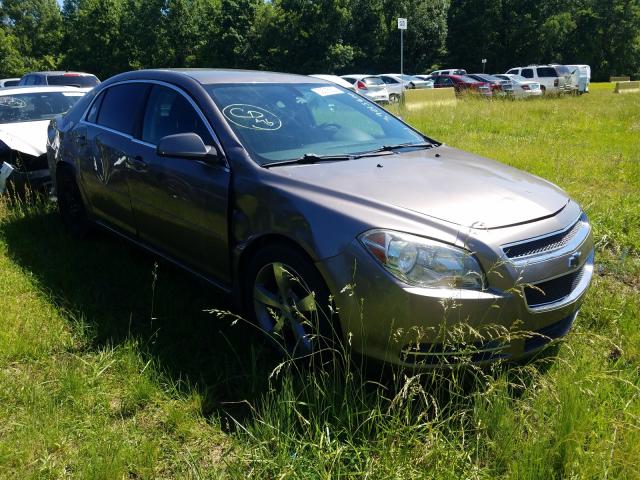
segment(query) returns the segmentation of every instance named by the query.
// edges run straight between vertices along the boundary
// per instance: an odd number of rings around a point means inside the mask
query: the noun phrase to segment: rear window
[[[99,84],[100,82],[96,76],[92,75],[64,74],[60,75],[49,75],[47,79],[49,85],[62,86],[75,86],[81,88],[90,88]]]
[[[537,73],[538,77],[558,77],[558,73],[556,72],[555,68],[551,67],[538,67],[537,69]]]
[[[366,77],[361,80],[367,85],[384,85],[384,83],[381,78],[375,77]]]
[[[5,81],[4,84],[5,87],[16,86],[19,84],[19,80],[7,80],[9,81]]]

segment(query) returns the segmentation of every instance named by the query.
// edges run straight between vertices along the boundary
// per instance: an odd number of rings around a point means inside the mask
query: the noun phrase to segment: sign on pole
[[[485,71],[485,66],[487,62],[487,59],[485,58],[482,59],[483,69],[483,74]]]
[[[401,90],[402,94],[401,103],[404,104],[404,81],[402,77],[403,73],[403,33],[407,28],[408,23],[406,18],[398,18],[398,29],[400,30],[401,42],[400,64],[401,86],[402,86]]]

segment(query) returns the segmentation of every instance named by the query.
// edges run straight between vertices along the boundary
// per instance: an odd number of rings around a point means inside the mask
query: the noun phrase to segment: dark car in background
[[[538,177],[432,140],[367,98],[325,80],[296,75],[229,70],[132,71],[111,78],[84,96],[68,114],[53,120],[49,128],[49,163],[55,176],[60,217],[71,232],[80,235],[91,225],[98,225],[177,264],[230,293],[257,325],[289,353],[307,355],[322,347],[322,339],[342,338],[356,351],[379,360],[416,368],[465,361],[481,363],[529,356],[569,331],[591,280],[594,250],[590,224],[578,204],[559,188]],[[532,332],[530,338],[514,335],[520,331]]]
[[[88,90],[100,84],[100,80],[94,75],[82,72],[56,71],[45,71],[43,72],[31,72],[26,74],[20,79],[19,86],[72,86],[83,89]]]
[[[466,93],[484,95],[482,96],[491,97],[493,93],[490,83],[482,81],[479,81],[467,75],[447,75],[441,74],[434,77],[434,88],[445,88],[450,87],[454,88],[457,95],[465,94]]]

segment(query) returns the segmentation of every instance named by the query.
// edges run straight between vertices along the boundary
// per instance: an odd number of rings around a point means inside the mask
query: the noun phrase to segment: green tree
[[[12,34],[6,32],[4,26],[0,26],[0,77],[8,77],[21,76],[26,70],[22,57],[16,46],[17,42],[15,38]]]
[[[16,49],[22,58],[21,62],[26,70],[54,69],[59,64],[61,43],[63,32],[62,18],[56,0],[3,0],[0,5],[0,15],[5,34],[9,36],[4,49]]]
[[[104,78],[128,69],[128,63],[122,53],[120,37],[120,21],[123,9],[123,0],[66,0],[64,5],[66,34],[64,43],[67,47],[63,59],[63,65],[68,69],[75,69],[90,72]]]
[[[351,63],[354,57],[354,48],[344,41],[351,17],[348,0],[275,0],[273,4],[273,9],[269,25],[265,26],[260,44],[256,47],[262,52],[261,57],[268,68],[299,73],[311,73],[330,72],[340,70]]]

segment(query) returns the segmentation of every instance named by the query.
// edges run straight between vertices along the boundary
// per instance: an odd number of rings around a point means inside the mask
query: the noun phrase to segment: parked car
[[[429,75],[433,77],[435,76],[442,75],[466,75],[467,71],[463,69],[445,69],[441,70],[438,70],[432,71]]]
[[[591,70],[589,65],[566,65],[572,72],[572,82],[577,90],[579,94],[585,93],[589,93],[589,87],[591,76]]]
[[[414,89],[429,88],[433,88],[433,82],[426,81],[416,76],[405,74],[383,74],[378,76],[383,77],[391,77],[395,79],[404,83],[405,89]]]
[[[477,81],[487,83],[489,84],[492,92],[492,95],[497,96],[506,95],[511,87],[510,82],[496,77],[491,75],[480,73],[474,74],[467,74],[467,76]]]
[[[48,71],[44,72],[33,72],[25,74],[20,80],[19,86],[43,86],[47,85],[56,86],[73,86],[87,91],[100,84],[100,80],[94,75],[87,73],[79,72],[57,71]]]
[[[317,78],[329,81],[342,87],[355,92],[355,86],[347,81],[336,75],[320,74],[313,74],[308,76],[312,77]]]
[[[52,120],[49,133],[49,160],[56,178],[59,216],[70,231],[80,236],[91,224],[103,227],[229,291],[251,319],[292,355],[312,353],[322,346],[322,339],[342,336],[353,350],[383,361],[418,368],[450,361],[487,362],[528,357],[570,329],[592,277],[594,252],[591,226],[578,204],[552,183],[508,166],[449,147],[426,136],[367,99],[326,82],[296,75],[230,70],[131,71],[109,79],[80,100],[68,114]],[[460,332],[466,321],[483,336],[465,335],[452,344],[447,333]],[[516,335],[516,329],[532,332],[529,337]]]
[[[434,88],[443,88],[452,87],[458,95],[465,93],[479,94],[488,97],[492,97],[492,91],[490,83],[478,81],[470,77],[463,75],[446,75],[436,75],[434,82]]]
[[[4,193],[6,186],[19,195],[23,195],[27,187],[37,191],[47,191],[51,182],[46,154],[47,130],[50,120],[57,115],[68,111],[84,93],[72,87],[15,87],[0,89],[0,166],[3,172],[0,176],[0,194]]]
[[[565,93],[571,90],[571,83],[570,74],[561,73],[558,68],[552,65],[533,65],[525,67],[518,67],[510,69],[505,73],[519,75],[529,80],[538,82],[543,93]]]
[[[507,93],[515,98],[524,98],[543,95],[539,83],[528,80],[518,75],[510,74],[495,74],[494,76],[502,79],[510,83],[511,87],[507,89]]]
[[[389,103],[390,99],[390,95],[385,83],[379,77],[368,75],[363,75],[343,75],[342,78],[350,83],[354,86],[356,92],[375,102],[382,103]]]
[[[0,79],[0,88],[12,87],[17,86],[20,80],[19,78],[8,78],[6,79]]]

